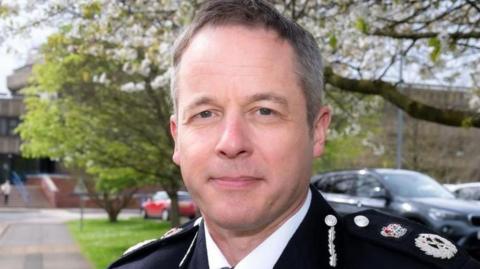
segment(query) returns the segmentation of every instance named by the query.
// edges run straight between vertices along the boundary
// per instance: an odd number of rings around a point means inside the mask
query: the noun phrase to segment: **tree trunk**
[[[118,216],[121,211],[122,210],[109,210],[107,211],[109,222],[114,223],[118,221]]]
[[[171,189],[173,190],[166,190],[171,202],[170,211],[170,219],[171,225],[172,227],[176,227],[180,225],[180,218],[178,201],[177,190]]]

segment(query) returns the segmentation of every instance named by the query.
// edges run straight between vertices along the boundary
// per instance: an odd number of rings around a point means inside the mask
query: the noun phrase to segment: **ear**
[[[177,135],[178,130],[177,127],[177,119],[176,115],[171,115],[170,120],[170,132],[174,141],[174,150],[173,154],[172,159],[175,164],[179,165],[180,155],[178,148]]]
[[[331,119],[331,110],[329,106],[321,107],[314,122],[313,129],[313,157],[317,157],[321,156],[324,150],[327,134],[328,129]]]

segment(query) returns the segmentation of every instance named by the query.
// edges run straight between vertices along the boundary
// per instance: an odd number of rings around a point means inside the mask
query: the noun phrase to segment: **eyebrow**
[[[203,96],[198,98],[191,103],[186,106],[184,110],[185,111],[189,111],[194,108],[199,106],[212,104],[215,103],[214,99],[210,97],[206,96]]]
[[[252,103],[262,101],[271,101],[287,107],[288,107],[288,102],[286,98],[282,96],[278,95],[274,93],[257,93],[259,94],[254,94],[254,95],[248,98],[248,103]]]

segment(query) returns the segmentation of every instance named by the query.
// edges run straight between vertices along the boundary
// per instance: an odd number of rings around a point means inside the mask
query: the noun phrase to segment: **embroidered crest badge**
[[[455,256],[457,252],[456,246],[446,239],[438,235],[434,234],[425,234],[421,233],[415,240],[415,245],[427,255],[442,259],[449,259]]]
[[[382,227],[381,234],[381,235],[385,237],[400,238],[404,236],[407,232],[407,229],[403,227],[399,224],[394,223],[392,224],[387,225],[389,226]]]

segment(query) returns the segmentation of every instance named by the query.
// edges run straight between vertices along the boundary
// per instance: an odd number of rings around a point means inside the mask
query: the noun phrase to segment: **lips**
[[[228,176],[223,176],[219,177],[216,177],[210,178],[210,181],[216,185],[220,187],[227,188],[244,188],[249,187],[260,182],[262,179],[257,177],[245,176],[234,176],[236,177]]]

